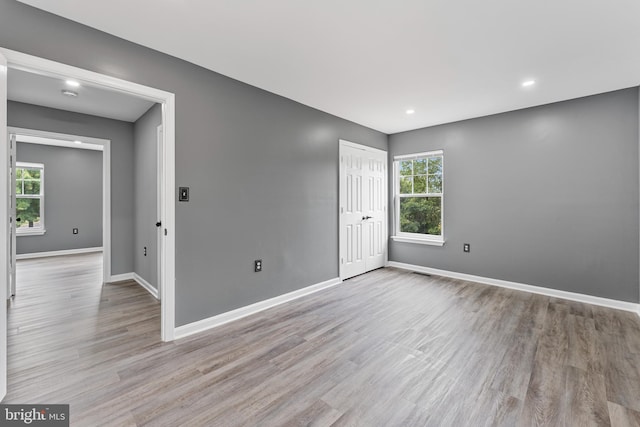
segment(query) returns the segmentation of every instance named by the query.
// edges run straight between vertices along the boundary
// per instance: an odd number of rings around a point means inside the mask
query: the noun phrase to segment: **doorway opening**
[[[172,93],[86,70],[18,52],[0,48],[0,146],[8,147],[7,110],[7,97],[6,86],[8,69],[19,70],[34,74],[73,82],[88,87],[98,88],[116,93],[124,94],[156,103],[161,104],[162,146],[162,174],[159,178],[162,196],[161,201],[161,215],[158,222],[161,222],[162,258],[160,265],[160,275],[158,279],[161,303],[161,340],[166,341],[173,341],[175,332],[175,203],[174,196],[175,178],[175,97]],[[0,150],[0,196],[5,206],[0,211],[0,221],[6,225],[0,228],[0,240],[9,241],[10,234],[9,219],[11,206],[9,198],[8,183],[10,167],[8,150]],[[6,394],[7,374],[7,319],[6,304],[2,303],[0,309],[0,399]],[[0,300],[5,300],[10,292],[9,286],[10,260],[10,248],[8,244],[0,246],[0,276],[5,282],[0,285]],[[105,262],[105,276],[110,269],[111,262]],[[110,257],[113,261],[113,251],[108,255],[105,250],[105,257]]]
[[[16,296],[16,259],[34,258],[103,251],[103,282],[109,282],[111,275],[111,140],[22,128],[8,127],[9,137],[10,200],[9,223],[10,245],[9,262],[9,297]],[[47,200],[54,204],[52,209],[44,210]],[[45,192],[45,188],[54,190],[53,194]],[[47,210],[54,216],[45,217]],[[47,223],[50,229],[47,235]],[[38,226],[34,227],[34,219]]]

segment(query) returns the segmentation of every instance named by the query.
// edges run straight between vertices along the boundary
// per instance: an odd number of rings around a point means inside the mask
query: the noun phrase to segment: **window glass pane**
[[[423,175],[427,173],[426,171],[427,167],[427,159],[418,159],[414,161],[413,165],[414,169],[414,174],[417,175]]]
[[[441,197],[402,197],[400,200],[400,232],[434,235],[441,235]]]
[[[414,194],[423,194],[427,192],[427,183],[426,179],[427,177],[423,175],[424,176],[415,176],[414,179]]]
[[[26,179],[40,179],[41,171],[40,169],[25,169],[23,173],[23,177]]]
[[[413,173],[412,162],[413,161],[410,160],[406,161],[400,161],[400,175],[412,175]]]
[[[428,173],[431,174],[441,174],[442,172],[442,157],[430,157],[429,160],[428,169]]]
[[[429,175],[428,179],[429,183],[429,193],[442,193],[442,176],[440,175]]]
[[[22,181],[16,181],[16,194],[22,194]]]
[[[401,177],[400,180],[400,193],[403,194],[411,194],[413,190],[412,187],[412,177],[408,176],[410,177]]]
[[[16,168],[16,179],[20,179],[22,176],[22,171],[24,171],[20,168]]]
[[[20,228],[41,227],[40,208],[40,199],[34,199],[16,198],[16,227]]]
[[[31,181],[25,180],[24,183],[24,194],[37,195],[41,194],[40,193],[40,181]]]

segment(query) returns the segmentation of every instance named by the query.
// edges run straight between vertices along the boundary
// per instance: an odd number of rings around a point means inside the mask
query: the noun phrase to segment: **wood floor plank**
[[[160,342],[160,304],[133,281],[102,285],[100,254],[89,254],[18,262],[18,295],[9,303],[9,388],[5,403],[70,403],[73,426],[344,426],[512,426],[516,425],[613,426],[640,425],[640,319],[635,314],[469,282],[385,268],[354,278],[335,287],[171,343]]]
[[[612,427],[640,427],[640,412],[634,411],[630,409],[624,407],[608,401],[608,408],[610,416],[610,422]]]

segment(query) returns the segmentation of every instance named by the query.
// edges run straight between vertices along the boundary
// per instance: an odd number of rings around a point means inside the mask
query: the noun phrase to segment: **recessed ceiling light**
[[[411,115],[415,113],[415,110],[413,109],[407,109],[406,112],[406,114]]]
[[[522,87],[529,87],[535,85],[535,80],[527,80],[522,83]]]
[[[65,82],[68,86],[75,87],[79,87],[80,85],[80,83],[76,81],[72,80],[66,80],[66,82]]]
[[[78,96],[78,93],[70,90],[62,90],[61,92],[64,96],[73,97],[75,97],[74,98]]]
[[[73,142],[77,144],[82,144],[82,141],[76,140]]]

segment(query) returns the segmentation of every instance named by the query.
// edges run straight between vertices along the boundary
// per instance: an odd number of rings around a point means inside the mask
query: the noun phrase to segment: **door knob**
[[[364,216],[363,215],[362,220],[367,220],[373,218],[370,216]]]

